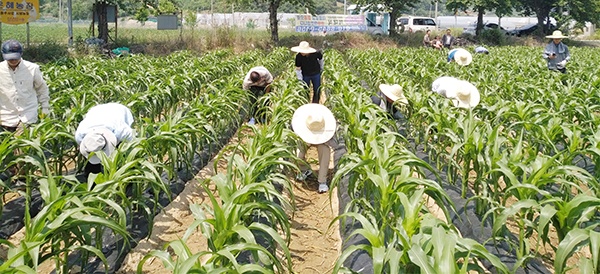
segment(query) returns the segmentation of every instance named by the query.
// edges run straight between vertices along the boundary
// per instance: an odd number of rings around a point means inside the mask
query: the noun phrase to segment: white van
[[[431,30],[433,31],[437,30],[437,25],[435,19],[428,17],[417,17],[409,16],[407,17],[401,17],[397,19],[397,24],[400,29],[404,28],[404,31],[411,32]]]

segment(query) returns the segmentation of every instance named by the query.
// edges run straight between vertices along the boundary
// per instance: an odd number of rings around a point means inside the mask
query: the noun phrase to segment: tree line
[[[550,17],[555,19],[559,29],[573,21],[583,24],[588,21],[596,25],[600,20],[600,0],[419,0],[354,0],[346,1],[346,5],[356,4],[361,7],[374,11],[389,12],[391,22],[395,23],[397,18],[403,14],[428,15],[432,8],[437,2],[438,8],[438,15],[454,15],[477,14],[477,34],[483,27],[483,16],[489,12],[501,17],[516,15],[535,16],[538,20],[538,35],[543,35],[550,27]],[[344,1],[336,0],[79,0],[73,2],[73,19],[91,19],[93,8],[100,14],[104,6],[111,5],[119,6],[119,17],[132,16],[143,22],[153,15],[183,11],[190,13],[202,12],[228,13],[233,11],[238,12],[269,12],[271,37],[274,42],[278,42],[278,26],[277,13],[309,13],[314,14],[337,13],[344,13]],[[40,0],[42,16],[57,16],[61,9],[55,0]],[[98,28],[99,38],[106,40],[108,34],[103,31],[108,29],[101,15]],[[391,26],[389,34],[394,35],[395,28]],[[66,12],[66,8],[62,8],[62,12]],[[64,2],[68,0],[58,0]]]

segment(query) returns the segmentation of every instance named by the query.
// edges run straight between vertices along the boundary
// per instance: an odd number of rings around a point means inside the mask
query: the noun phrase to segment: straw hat
[[[480,100],[480,94],[478,90],[474,85],[467,81],[460,80],[455,90],[456,94],[452,99],[453,104],[457,107],[464,108],[473,108],[479,104]]]
[[[292,51],[300,53],[313,53],[317,51],[317,50],[311,47],[310,46],[308,42],[304,41],[300,42],[299,46],[295,46],[291,48]]]
[[[545,36],[547,37],[545,38],[556,39],[568,38],[568,36],[564,36],[560,30],[557,30],[553,31],[552,35]]]
[[[292,119],[292,129],[299,137],[307,143],[316,145],[324,143],[331,139],[334,136],[336,128],[336,121],[331,111],[326,107],[320,104],[311,103],[300,106],[294,113]]]
[[[457,95],[455,90],[456,86],[458,86],[459,79],[452,77],[447,76],[443,76],[436,79],[432,84],[432,91],[441,95],[447,98],[453,98]]]
[[[399,101],[403,103],[404,104],[408,104],[408,101],[406,97],[405,97],[401,86],[397,84],[391,85],[385,84],[381,84],[380,83],[379,88],[383,94],[391,100],[395,102],[395,101]]]
[[[113,153],[115,149],[117,144],[117,140],[115,134],[107,128],[103,127],[97,127],[88,132],[82,140],[79,149],[83,156],[86,157],[91,164],[98,164],[101,162],[99,157],[95,153],[90,157],[91,152],[96,152],[103,151],[108,157]]]
[[[469,65],[472,61],[472,57],[471,53],[464,49],[460,48],[459,48],[455,50],[454,57],[453,57],[456,63],[457,63],[462,66],[464,66]]]

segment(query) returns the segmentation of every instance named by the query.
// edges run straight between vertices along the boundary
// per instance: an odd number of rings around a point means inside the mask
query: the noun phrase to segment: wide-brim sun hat
[[[107,128],[103,127],[98,127],[93,129],[85,135],[81,142],[79,149],[81,153],[84,157],[88,158],[89,163],[94,164],[99,164],[101,161],[96,152],[103,151],[108,157],[113,153],[115,149],[117,144],[117,140],[115,134]],[[89,156],[91,155],[93,151],[93,155]]]
[[[402,87],[398,84],[391,85],[387,84],[381,84],[380,83],[379,88],[383,94],[391,100],[395,102],[398,101],[404,104],[408,104],[408,100],[404,95]]]
[[[334,135],[337,126],[335,118],[333,114],[328,108],[323,105],[314,103],[311,103],[300,106],[294,113],[292,119],[292,129],[305,143],[317,145],[324,143],[331,139]]]
[[[290,49],[293,51],[299,53],[313,53],[317,51],[317,50],[311,47],[310,46],[308,42],[304,41],[300,42],[299,46],[295,46]]]
[[[456,95],[456,88],[458,85],[460,80],[456,78],[447,76],[443,76],[438,78],[432,83],[432,91],[441,95],[447,98],[454,98]]]
[[[557,30],[553,31],[552,35],[545,36],[547,37],[545,38],[555,39],[559,39],[568,38],[568,36],[564,36],[560,30]]]
[[[479,104],[480,100],[480,94],[477,88],[471,83],[467,81],[460,80],[457,85],[455,90],[456,94],[452,101],[455,106],[461,108],[474,108]]]
[[[469,65],[472,61],[472,56],[470,52],[464,49],[460,48],[455,50],[457,51],[454,53],[454,57],[453,57],[455,62],[460,65],[463,66]]]

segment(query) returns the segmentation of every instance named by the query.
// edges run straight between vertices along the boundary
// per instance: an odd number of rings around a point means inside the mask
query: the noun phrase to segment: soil
[[[295,196],[296,211],[288,213],[291,223],[291,242],[289,246],[292,256],[293,272],[298,273],[331,273],[337,259],[341,253],[341,239],[337,222],[329,229],[329,224],[338,214],[338,204],[337,195],[334,189],[330,199],[330,195],[317,193],[318,184],[315,179],[310,179],[305,182],[293,181],[293,192]],[[127,256],[121,268],[117,273],[134,273],[141,259],[152,250],[161,250],[166,243],[181,238],[194,220],[193,216],[189,208],[190,204],[210,203],[206,194],[200,186],[200,182],[218,173],[225,173],[227,162],[222,161],[218,163],[216,173],[213,167],[215,162],[211,161],[205,168],[201,170],[194,180],[188,183],[182,193],[158,215],[155,218],[155,223],[150,237],[140,242]],[[186,243],[190,250],[194,253],[207,249],[206,240],[200,232],[196,231]],[[159,258],[151,258],[143,266],[143,273],[163,273],[167,272]],[[311,147],[307,152],[307,159],[316,173],[318,169],[316,147]],[[238,143],[241,141],[235,136],[230,143]],[[330,162],[330,176],[333,168],[334,163]]]

